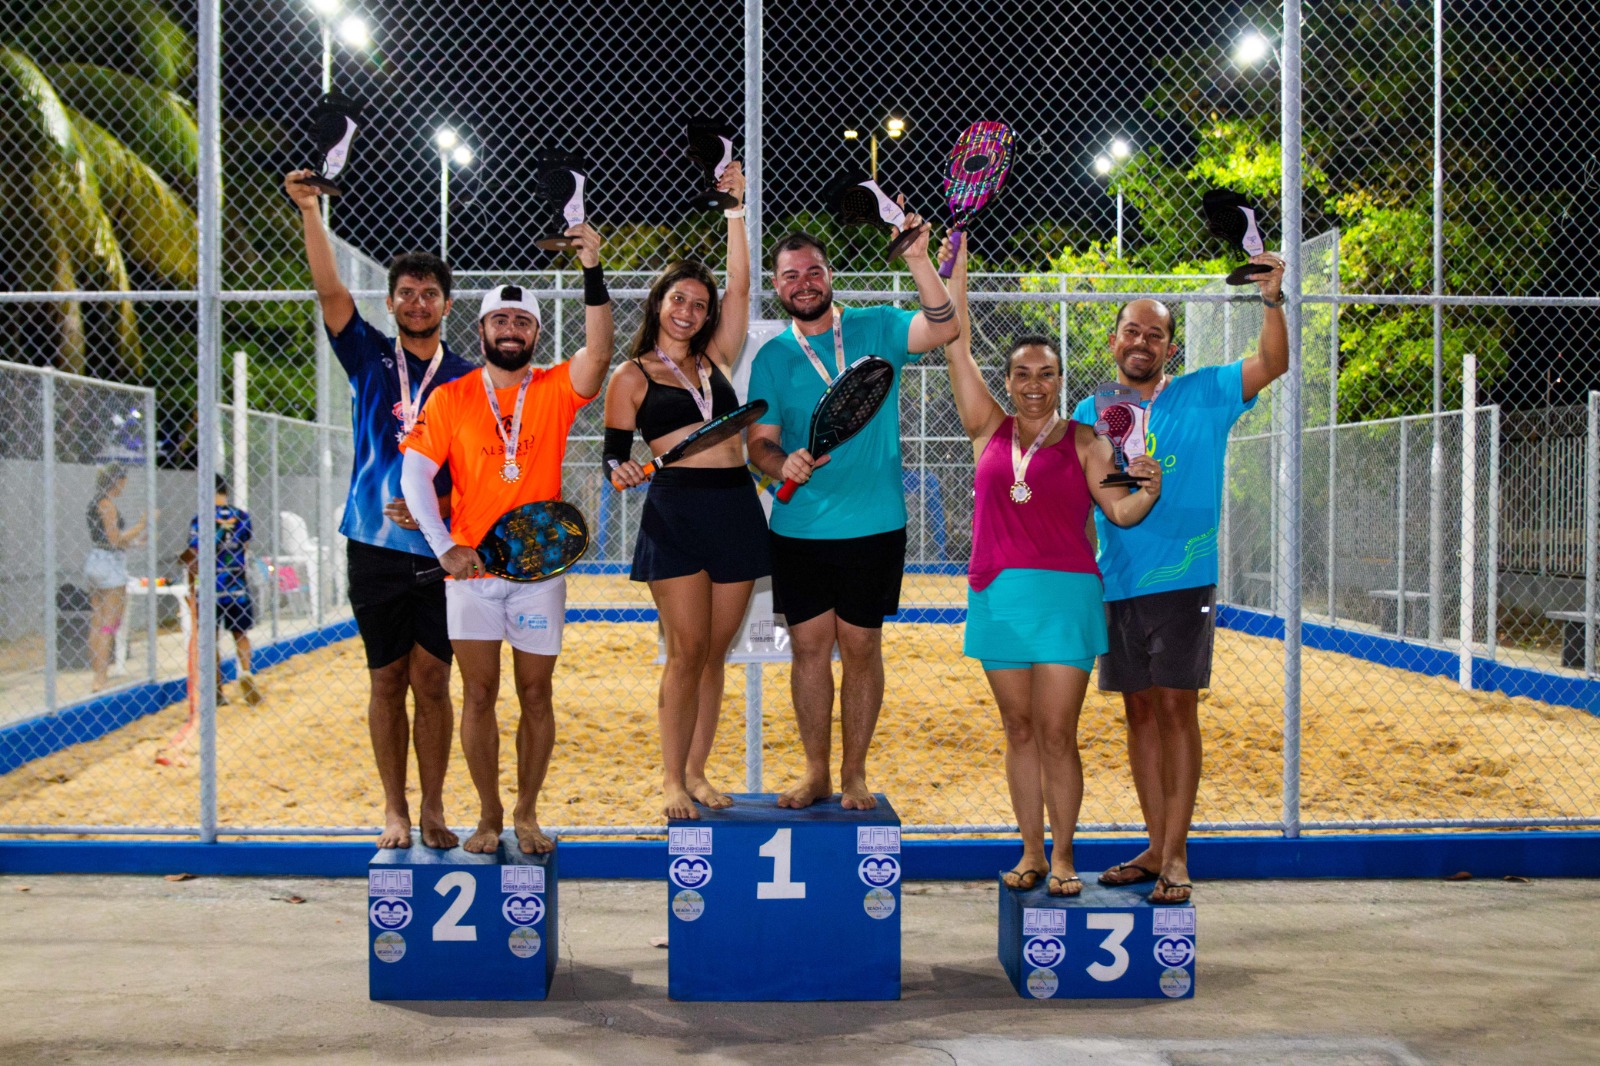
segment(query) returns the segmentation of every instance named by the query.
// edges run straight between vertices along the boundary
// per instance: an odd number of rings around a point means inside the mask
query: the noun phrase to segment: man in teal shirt
[[[897,612],[906,545],[903,476],[899,427],[899,370],[916,357],[955,338],[958,326],[947,292],[929,257],[927,230],[918,216],[908,213],[905,225],[921,231],[903,254],[923,308],[916,313],[887,306],[842,309],[834,307],[830,267],[824,246],[812,236],[796,233],[779,241],[773,252],[774,290],[791,317],[791,329],[763,345],[753,362],[747,399],[768,401],[768,413],[748,431],[751,460],[769,477],[795,480],[803,485],[788,504],[774,504],[771,523],[774,606],[788,621],[792,649],[791,692],[807,763],[803,779],[779,797],[779,807],[801,808],[832,795],[831,724],[834,693],[831,656],[837,642],[841,660],[841,806],[868,810],[876,804],[866,780],[866,759],[882,702],[884,682],[881,642],[882,619]],[[870,354],[894,365],[896,381],[881,410],[859,434],[819,460],[807,451],[810,414],[829,383],[854,361]]]
[[[1149,414],[1145,451],[1164,466],[1163,493],[1142,523],[1124,529],[1095,514],[1111,650],[1099,659],[1098,687],[1123,694],[1130,763],[1150,845],[1137,856],[1104,872],[1100,883],[1117,886],[1156,880],[1151,903],[1182,903],[1192,895],[1186,848],[1201,772],[1198,690],[1209,685],[1214,635],[1217,546],[1226,445],[1233,423],[1253,406],[1258,393],[1288,369],[1288,341],[1281,294],[1283,260],[1269,252],[1252,258],[1271,270],[1254,278],[1266,309],[1256,354],[1238,362],[1169,376],[1163,371],[1177,351],[1172,312],[1157,300],[1135,300],[1121,307],[1109,340],[1119,383],[1137,390]],[[1072,418],[1091,425],[1097,420],[1093,395],[1080,402]]]

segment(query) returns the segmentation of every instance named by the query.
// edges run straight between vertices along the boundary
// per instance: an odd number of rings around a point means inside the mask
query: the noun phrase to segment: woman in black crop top
[[[663,759],[664,813],[670,818],[697,818],[696,803],[720,809],[733,802],[707,780],[705,768],[713,743],[721,703],[725,657],[742,621],[755,579],[770,574],[765,517],[747,468],[742,438],[736,436],[660,470],[650,479],[630,578],[648,583],[659,612],[667,650],[658,703]],[[738,163],[731,163],[717,184],[740,202],[728,212],[727,278],[720,300],[714,276],[698,261],[673,262],[652,286],[629,359],[614,372],[605,395],[605,475],[628,489],[645,483],[640,464],[631,458],[632,438],[637,428],[652,456],[662,453],[703,423],[736,407],[739,401],[728,379],[745,343],[751,270],[743,212],[745,181]]]

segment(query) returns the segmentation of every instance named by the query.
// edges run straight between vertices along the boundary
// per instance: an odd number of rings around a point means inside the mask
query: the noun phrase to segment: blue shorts
[[[969,589],[964,653],[983,662],[987,670],[1021,668],[1037,663],[1059,663],[1087,669],[1085,663],[1108,650],[1108,641],[1102,582],[1097,574],[1020,568],[1002,570],[984,590]]]
[[[218,627],[232,634],[240,634],[249,631],[255,624],[253,601],[247,596],[239,597],[219,597],[216,602],[216,618]]]

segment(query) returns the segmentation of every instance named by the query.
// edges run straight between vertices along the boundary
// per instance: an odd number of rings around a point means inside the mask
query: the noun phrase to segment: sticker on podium
[[[734,806],[721,810],[701,809],[699,821],[673,821],[668,829],[669,995],[679,1001],[793,1001],[898,999],[900,994],[900,822],[883,795],[874,811],[844,811],[836,797],[801,810],[778,809],[775,795],[734,795]]]
[[[1077,897],[1051,897],[1044,882],[1029,891],[1015,891],[999,885],[998,954],[1007,976],[1020,996],[1037,999],[1186,998],[1193,997],[1196,959],[1196,912],[1191,904],[1163,905],[1148,903],[1149,885],[1119,888],[1099,885],[1089,876],[1083,891]]]
[[[504,833],[496,854],[473,854],[458,848],[437,851],[415,842],[410,849],[380,849],[368,866],[369,995],[372,1000],[541,1000],[546,998],[557,960],[557,854],[523,856],[512,831]]]

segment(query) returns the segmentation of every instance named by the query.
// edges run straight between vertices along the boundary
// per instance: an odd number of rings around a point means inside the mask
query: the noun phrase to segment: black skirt
[[[745,467],[701,468],[666,466],[654,475],[645,502],[630,575],[631,580],[643,582],[686,576],[705,571],[713,583],[735,583],[767,576],[771,571],[767,525],[752,477]]]

